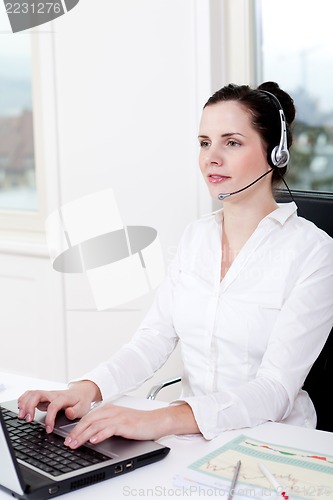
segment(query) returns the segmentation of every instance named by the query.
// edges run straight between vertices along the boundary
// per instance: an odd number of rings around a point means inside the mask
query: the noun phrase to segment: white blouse
[[[94,381],[99,386],[104,400],[114,398],[139,386],[164,364],[179,341],[183,360],[182,391],[181,399],[173,404],[180,404],[185,401],[191,406],[199,428],[206,439],[211,439],[224,430],[255,426],[266,421],[282,421],[298,425],[316,427],[315,410],[307,393],[301,389],[308,372],[321,350],[333,325],[333,239],[310,222],[297,216],[295,203],[283,204],[263,219],[236,257],[224,278],[220,280],[222,252],[221,245],[223,212],[204,217],[190,224],[186,229],[180,243],[177,255],[169,269],[168,276],[158,290],[153,305],[131,341],[109,359],[83,377]]]

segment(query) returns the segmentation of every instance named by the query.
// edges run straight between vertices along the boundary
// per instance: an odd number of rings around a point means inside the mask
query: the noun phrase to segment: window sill
[[[33,239],[24,238],[24,234],[23,236],[22,233],[20,238],[11,237],[4,238],[1,234],[0,245],[0,254],[7,254],[19,256],[25,256],[45,258],[49,258],[49,254],[46,242],[42,235],[39,235],[39,238],[35,236]]]

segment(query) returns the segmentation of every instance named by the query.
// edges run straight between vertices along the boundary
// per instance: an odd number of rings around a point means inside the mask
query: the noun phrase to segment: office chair
[[[307,391],[315,407],[317,415],[317,429],[333,432],[333,415],[331,409],[331,401],[333,390],[333,327],[328,338],[320,354],[311,369],[302,388]],[[298,214],[303,217],[311,221],[333,238],[333,193],[319,193],[300,191],[292,191],[293,197],[298,207]],[[277,202],[291,201],[287,192],[280,190],[277,196]]]
[[[156,385],[152,386],[149,391],[147,395],[147,399],[154,400],[160,391],[166,387],[170,386],[181,381],[181,378],[182,377],[178,376],[173,378],[162,381]]]
[[[311,369],[302,388],[307,391],[315,407],[317,415],[317,429],[333,432],[333,414],[330,407],[333,394],[333,327],[326,343],[317,359]],[[300,191],[292,191],[293,198],[298,207],[298,214],[314,223],[320,228],[333,237],[333,194],[329,193],[319,193]],[[179,376],[164,381],[152,387],[147,396],[148,399],[155,399],[158,394],[163,388],[181,381],[181,377]],[[290,202],[290,196],[285,190],[278,190],[276,194],[276,198],[278,202]]]

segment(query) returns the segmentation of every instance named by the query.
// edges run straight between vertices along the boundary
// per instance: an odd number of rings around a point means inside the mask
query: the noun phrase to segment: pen
[[[231,500],[233,496],[235,489],[235,487],[238,477],[241,464],[241,461],[239,460],[236,465],[230,488],[228,498],[227,500]]]
[[[288,500],[289,498],[287,494],[283,489],[271,472],[270,472],[266,466],[260,463],[259,466],[260,469],[268,480],[272,486],[277,492],[284,500]]]

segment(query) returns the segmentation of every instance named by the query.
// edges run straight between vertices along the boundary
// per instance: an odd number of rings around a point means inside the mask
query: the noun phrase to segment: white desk
[[[62,498],[70,500],[90,500],[94,498],[101,500],[119,500],[127,498],[146,498],[151,499],[172,497],[177,498],[185,496],[180,489],[174,486],[172,478],[185,467],[197,459],[218,448],[227,442],[241,434],[245,434],[253,438],[288,446],[311,450],[324,454],[333,454],[333,433],[307,429],[283,424],[271,423],[266,423],[255,428],[236,431],[228,431],[212,441],[205,441],[202,437],[184,438],[171,436],[161,439],[160,442],[170,447],[172,451],[161,461],[123,475],[83,489],[67,494]],[[0,401],[15,399],[25,390],[35,388],[44,389],[62,388],[62,384],[8,374],[0,372],[0,383],[4,383],[7,389],[0,391]],[[164,405],[160,402],[144,400],[128,397],[120,399],[121,404],[148,409]],[[191,491],[190,499],[204,498],[206,494],[202,491]],[[10,496],[0,490],[0,500],[9,500]],[[329,495],[324,500],[333,500],[333,496]],[[268,498],[272,500],[275,496]]]

